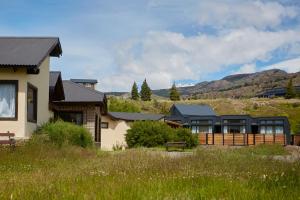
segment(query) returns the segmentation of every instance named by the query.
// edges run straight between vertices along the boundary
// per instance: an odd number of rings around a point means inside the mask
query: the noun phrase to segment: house
[[[275,143],[276,142],[284,144],[290,144],[290,126],[287,117],[282,116],[270,117],[253,117],[249,115],[217,115],[209,105],[192,105],[174,104],[170,110],[170,116],[166,116],[166,122],[171,121],[180,124],[184,127],[191,129],[192,133],[201,135],[199,137],[200,143],[215,143],[214,138],[220,137],[218,142],[223,144],[226,143],[226,138],[228,138],[230,144],[238,143],[243,144],[253,144],[271,142]],[[227,133],[227,137],[223,135]],[[238,139],[243,141],[238,141]]]
[[[106,150],[110,150],[114,147],[126,147],[125,135],[126,135],[128,129],[130,129],[130,124],[135,121],[144,121],[148,120],[153,121],[163,121],[164,119],[164,115],[156,114],[137,113],[115,112],[108,112],[106,116],[102,116],[101,127],[101,148]]]
[[[96,89],[95,87],[98,82],[96,79],[70,79],[71,82],[72,80],[72,82],[80,84],[88,88],[95,89]]]
[[[15,133],[17,139],[29,138],[34,130],[40,125],[48,121],[54,114],[49,106],[50,100],[49,95],[50,91],[49,86],[49,77],[50,59],[52,57],[60,57],[62,54],[62,50],[59,38],[51,37],[0,37],[0,132],[5,132],[9,131]],[[63,93],[60,94],[58,90],[54,99],[60,99],[64,98]]]
[[[257,95],[256,96],[256,97],[263,98],[281,97],[284,97],[286,94],[287,89],[285,87],[282,87],[278,88],[268,89],[262,92]],[[294,90],[296,93],[300,93],[300,86],[294,86]]]
[[[60,72],[50,72],[50,79],[54,82],[50,82],[50,86],[58,88],[63,88],[65,98],[58,100],[53,100],[51,103],[51,109],[53,110],[55,118],[59,118],[65,121],[72,122],[78,125],[81,125],[87,128],[90,132],[95,142],[100,146],[101,138],[101,117],[107,113],[107,100],[105,94],[86,86],[74,82],[70,80],[61,80]]]
[[[49,121],[49,119],[55,117],[81,125],[87,128],[91,133],[96,143],[100,143],[101,133],[101,115],[107,114],[107,102],[105,94],[95,90],[87,85],[73,82],[68,80],[63,81],[60,72],[49,72],[50,57],[59,57],[62,53],[59,38],[45,37],[0,37],[0,132],[10,132],[15,133],[17,139],[28,139],[38,126]],[[93,81],[94,86],[96,81]]]

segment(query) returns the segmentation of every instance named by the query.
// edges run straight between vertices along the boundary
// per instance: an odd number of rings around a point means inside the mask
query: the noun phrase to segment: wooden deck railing
[[[247,145],[268,144],[277,144],[286,145],[286,138],[284,134],[269,134],[271,135],[265,134],[240,134],[242,133],[237,134],[237,133],[233,134],[229,133],[225,134],[221,133],[200,133],[199,136],[199,144],[202,145],[227,145],[242,146]]]

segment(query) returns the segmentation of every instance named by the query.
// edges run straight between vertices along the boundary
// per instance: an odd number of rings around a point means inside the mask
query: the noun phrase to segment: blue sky
[[[58,59],[54,58],[51,62],[51,69],[62,71],[64,79],[75,78],[93,78],[98,79],[99,83],[98,89],[104,91],[129,91],[134,80],[140,84],[146,77],[151,89],[168,88],[174,81],[179,85],[188,85],[202,81],[218,79],[230,74],[255,72],[267,69],[278,68],[291,72],[300,71],[300,1],[294,0],[269,1],[235,0],[137,0],[91,0],[87,1],[75,0],[56,1],[36,0],[1,0],[0,5],[0,36],[56,36],[60,38],[63,50],[63,56]]]

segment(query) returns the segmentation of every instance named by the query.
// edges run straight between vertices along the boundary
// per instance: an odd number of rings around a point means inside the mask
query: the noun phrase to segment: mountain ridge
[[[178,87],[178,89],[181,94],[183,98],[229,98],[253,97],[261,92],[267,89],[275,88],[280,87],[285,87],[290,79],[293,78],[294,85],[300,85],[300,72],[292,73],[288,73],[282,70],[278,69],[271,69],[253,73],[239,74],[235,74],[226,76],[219,80],[207,81],[202,82],[198,83],[193,86],[183,87]],[[153,94],[164,97],[168,97],[169,93],[169,89],[161,89],[159,90],[153,90]]]

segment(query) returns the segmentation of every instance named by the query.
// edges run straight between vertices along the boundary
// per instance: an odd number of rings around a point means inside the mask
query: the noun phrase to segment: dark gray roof
[[[61,102],[62,103],[100,103],[106,100],[105,94],[95,90],[87,88],[81,85],[68,80],[64,80],[63,82],[63,86],[65,95],[65,99],[66,100],[57,102],[57,103]]]
[[[65,98],[64,92],[61,75],[61,72],[57,71],[50,71],[49,82],[49,94],[50,100],[51,102],[56,101],[64,100]]]
[[[48,56],[52,56],[59,57],[62,53],[62,51],[60,43],[59,38],[55,37],[0,37],[0,67],[25,67],[30,68],[39,67],[43,60]]]
[[[107,112],[109,113],[107,114],[116,119],[120,119],[128,121],[138,121],[147,120],[156,121],[161,119],[165,116],[160,114],[154,114],[140,113],[136,113],[118,112]]]
[[[216,114],[213,109],[209,106],[207,105],[203,105],[179,104],[174,104],[175,108],[183,115],[194,116],[215,116]]]
[[[95,79],[69,79],[73,82],[78,83],[88,83],[95,84],[99,82]]]
[[[60,75],[61,75],[61,72],[57,71],[50,71],[49,84],[50,87],[55,87],[56,84]]]

